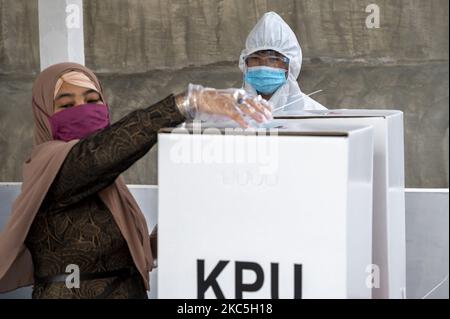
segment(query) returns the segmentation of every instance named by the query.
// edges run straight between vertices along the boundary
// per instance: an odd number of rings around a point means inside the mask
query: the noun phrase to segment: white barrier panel
[[[449,259],[449,236],[448,189],[435,190],[421,189],[406,189],[405,197],[406,207],[406,226],[407,276],[407,298],[438,298],[449,299],[448,279]],[[156,185],[128,185],[144,213],[149,223],[149,230],[156,220],[158,190]],[[13,200],[17,197],[20,191],[20,183],[0,183],[0,230],[5,226]],[[9,293],[0,294],[0,299],[9,298],[31,298],[31,287],[25,287]],[[156,298],[157,282],[156,277],[157,269],[151,272],[151,287],[150,298]]]
[[[407,297],[413,299],[421,298],[434,299],[449,299],[449,194],[448,189],[411,189],[406,191],[406,204],[407,256]]]
[[[306,125],[280,121],[274,124],[280,128],[277,136],[258,135],[209,129],[199,133],[189,134],[186,129],[164,130],[158,136],[159,197],[158,298],[371,298],[370,279],[371,265],[373,129],[369,126],[333,125]]]
[[[277,119],[288,119],[294,122],[316,124],[322,123],[327,124],[334,123],[339,124],[372,125],[374,129],[374,158],[373,197],[373,263],[379,267],[380,283],[379,288],[375,287],[373,291],[373,298],[405,298],[406,276],[405,213],[404,186],[404,161],[403,112],[391,110],[325,110],[323,111],[308,111],[301,115],[278,116]]]
[[[129,187],[130,191],[141,209],[141,210],[145,217],[147,224],[150,234],[157,223],[157,214],[158,192],[158,187],[155,185],[126,185]],[[149,299],[156,299],[158,290],[157,283],[157,278],[158,268],[154,268],[150,273],[150,290],[148,293]]]

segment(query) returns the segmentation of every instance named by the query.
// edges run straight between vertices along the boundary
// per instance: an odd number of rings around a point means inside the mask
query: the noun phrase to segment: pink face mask
[[[53,139],[57,140],[68,141],[75,139],[82,139],[109,126],[110,125],[108,106],[104,104],[84,104],[78,106],[72,107],[53,114],[52,116],[48,117],[52,130]]]

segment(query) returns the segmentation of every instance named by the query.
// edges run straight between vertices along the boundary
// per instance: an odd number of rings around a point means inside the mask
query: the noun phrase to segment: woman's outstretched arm
[[[106,129],[80,140],[70,151],[51,186],[47,194],[46,199],[52,210],[58,210],[75,203],[86,197],[96,193],[113,183],[118,176],[149,151],[157,140],[157,133],[160,128],[175,126],[185,121],[185,117],[180,112],[176,104],[174,95],[171,95],[161,101],[149,107],[133,111]]]

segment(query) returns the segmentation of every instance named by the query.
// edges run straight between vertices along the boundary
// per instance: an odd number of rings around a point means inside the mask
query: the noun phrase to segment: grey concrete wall
[[[299,80],[304,92],[310,92],[321,88],[323,92],[315,98],[330,108],[393,108],[405,111],[406,186],[411,187],[448,187],[448,122],[449,117],[448,62],[448,0],[379,0],[375,1],[347,0],[256,0],[250,1],[228,0],[171,1],[143,0],[86,0],[84,7],[86,64],[99,74],[110,100],[115,120],[133,109],[151,104],[172,92],[181,92],[190,81],[216,87],[241,86],[241,75],[236,64],[247,35],[260,16],[269,9],[278,12],[291,26],[299,38],[304,54],[304,66]],[[32,121],[30,109],[30,91],[33,79],[39,68],[37,21],[37,0],[0,0],[0,181],[21,181],[21,163],[31,147]],[[154,149],[125,173],[127,183],[156,184]],[[365,6],[370,3],[377,3],[381,10],[381,29],[367,29]]]

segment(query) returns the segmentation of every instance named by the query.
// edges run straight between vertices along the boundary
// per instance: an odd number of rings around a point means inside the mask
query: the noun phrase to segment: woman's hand
[[[207,120],[209,115],[212,118],[222,117],[236,121],[241,127],[245,128],[249,127],[249,119],[252,119],[259,123],[262,123],[272,119],[272,108],[270,104],[260,96],[253,96],[240,89],[232,89],[218,90],[211,88],[206,88],[200,85],[190,84],[186,93],[182,95],[177,96],[177,104],[184,115],[189,119],[193,119],[198,118],[201,114],[201,118]]]

